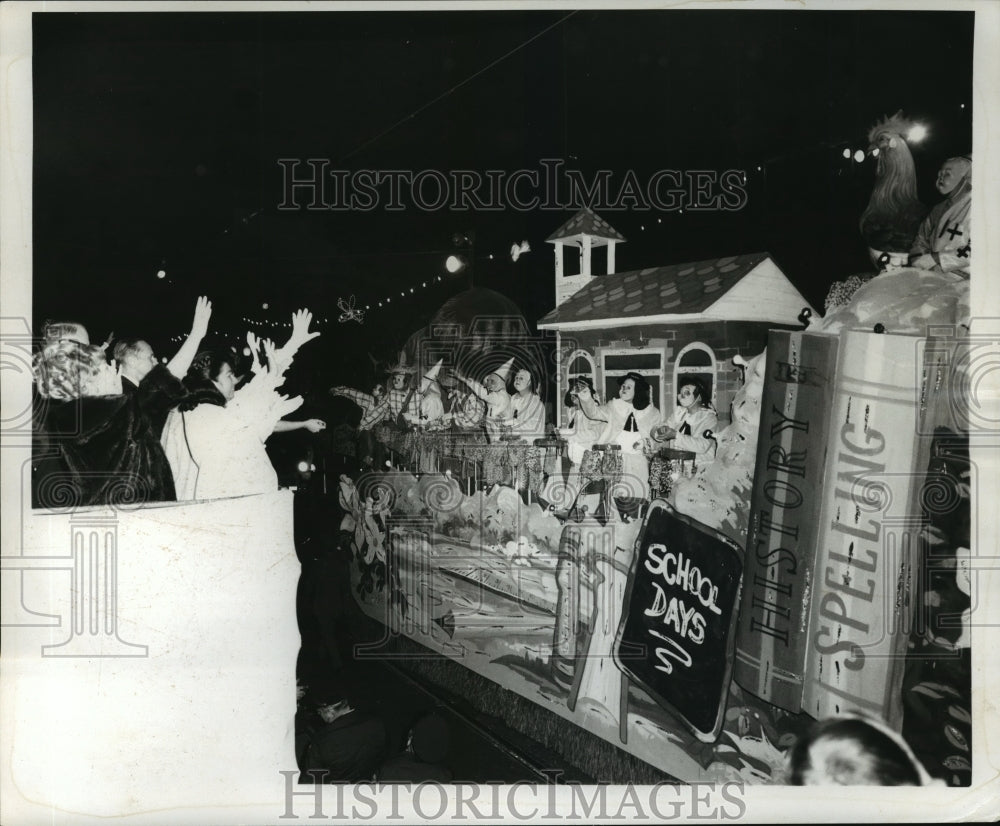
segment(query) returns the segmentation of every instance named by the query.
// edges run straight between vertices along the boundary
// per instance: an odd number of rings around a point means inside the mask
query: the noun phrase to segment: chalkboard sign
[[[659,705],[685,723],[701,741],[714,742],[721,732],[734,655],[736,623],[743,565],[741,549],[727,537],[677,512],[663,500],[653,501],[637,540],[637,548],[629,578],[622,616],[614,648],[614,658],[619,668],[650,694]]]

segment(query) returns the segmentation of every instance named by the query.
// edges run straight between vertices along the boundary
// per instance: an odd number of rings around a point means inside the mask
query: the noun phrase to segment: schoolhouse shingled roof
[[[554,327],[583,322],[626,322],[631,318],[648,318],[652,316],[698,316],[714,305],[746,276],[771,257],[766,251],[703,261],[671,265],[597,276],[562,304],[539,320],[538,325]]]
[[[599,238],[622,242],[627,240],[606,221],[587,207],[584,207],[545,240],[551,242],[586,234]]]

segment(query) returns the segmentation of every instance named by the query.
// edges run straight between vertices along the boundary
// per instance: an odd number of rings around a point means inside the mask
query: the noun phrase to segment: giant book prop
[[[914,605],[912,593],[922,525],[920,495],[929,454],[932,430],[926,426],[934,407],[932,398],[937,383],[927,366],[935,350],[914,337],[847,331],[841,335],[839,365],[833,393],[827,442],[828,458],[820,491],[818,537],[807,636],[802,708],[817,719],[857,709],[879,715],[898,728],[901,724],[900,688]]]
[[[839,337],[798,332],[771,331],[768,342],[766,368],[743,589],[737,632],[737,651],[733,677],[740,685],[770,703],[797,714],[801,709],[810,593],[813,579],[823,476],[826,463],[831,398],[837,362]]]

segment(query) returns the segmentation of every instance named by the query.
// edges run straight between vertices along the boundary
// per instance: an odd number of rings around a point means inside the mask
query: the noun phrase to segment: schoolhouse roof
[[[747,254],[596,276],[558,307],[539,320],[538,328],[581,329],[608,326],[664,322],[690,322],[708,320],[752,320],[794,324],[803,307],[813,309],[776,265],[766,251]]]

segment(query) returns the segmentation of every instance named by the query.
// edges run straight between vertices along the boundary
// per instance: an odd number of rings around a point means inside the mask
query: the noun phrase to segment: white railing
[[[274,804],[275,817],[284,810],[285,780],[280,771],[294,770],[295,666],[299,643],[294,600],[300,568],[292,542],[292,492],[278,491],[273,494],[122,510],[86,508],[63,513],[30,510],[21,514],[20,541],[5,541],[2,559],[3,678],[0,702],[4,766],[21,800],[6,799],[4,809],[19,822],[81,821],[88,817],[125,816],[126,822],[155,822],[165,809],[207,813],[210,823],[244,823],[249,807]]]

